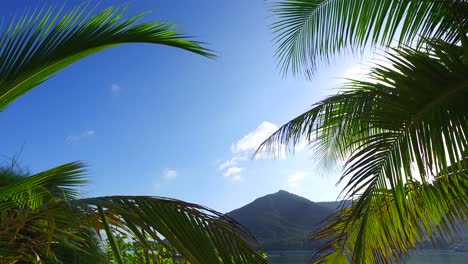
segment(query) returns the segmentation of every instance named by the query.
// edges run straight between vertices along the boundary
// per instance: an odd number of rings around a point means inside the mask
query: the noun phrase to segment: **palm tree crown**
[[[273,8],[279,19],[273,26],[279,43],[278,55],[282,69],[296,74],[302,69],[309,77],[315,68],[317,61],[327,60],[334,54],[350,48],[354,50],[377,45],[388,48],[393,42],[397,46],[385,55],[390,65],[375,65],[365,80],[353,80],[348,82],[339,93],[313,105],[311,109],[288,122],[263,143],[259,150],[276,151],[286,145],[293,146],[305,138],[311,145],[316,157],[345,163],[340,181],[345,183],[343,197],[354,201],[351,208],[344,208],[316,233],[315,238],[327,238],[323,250],[334,249],[318,256],[317,263],[390,263],[401,260],[403,254],[426,239],[435,240],[455,235],[459,224],[468,220],[468,107],[468,44],[467,40],[468,24],[468,1],[405,0],[399,1],[290,0],[276,3]]]

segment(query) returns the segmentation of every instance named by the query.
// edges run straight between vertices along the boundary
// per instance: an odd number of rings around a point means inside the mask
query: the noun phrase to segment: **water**
[[[468,264],[468,253],[457,253],[450,251],[426,251],[424,252],[418,252],[411,255],[408,259],[406,263],[409,264],[440,264],[438,263],[447,264]],[[307,252],[297,253],[289,254],[281,256],[277,255],[270,255],[269,258],[272,264],[311,264],[310,259],[313,253]]]

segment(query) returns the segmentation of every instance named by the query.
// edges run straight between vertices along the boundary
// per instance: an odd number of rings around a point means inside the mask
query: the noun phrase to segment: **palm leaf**
[[[354,208],[344,209],[319,231],[315,234],[314,239],[320,239],[334,237],[320,251],[322,255],[316,254],[317,263],[336,263],[328,261],[332,258],[341,257],[345,263],[397,263],[404,260],[402,256],[410,249],[416,248],[428,240],[435,242],[440,241],[448,241],[460,235],[459,228],[468,221],[468,171],[466,169],[448,177],[443,174],[435,181],[429,184],[422,184],[416,181],[410,182],[402,189],[406,196],[404,215],[397,206],[395,193],[387,190],[382,190],[374,194],[372,203],[367,211],[358,218],[352,216]]]
[[[437,0],[382,0],[378,1],[370,0],[286,0],[278,2],[274,2],[272,12],[278,20],[271,26],[276,35],[275,40],[278,46],[276,55],[279,61],[279,66],[285,75],[289,70],[295,75],[304,72],[307,77],[311,77],[316,68],[318,62],[330,60],[334,54],[340,53],[349,48],[353,51],[358,50],[362,51],[365,47],[377,45],[384,47],[389,47],[395,39],[398,45],[410,45],[421,46],[423,40],[431,37],[440,38],[453,44],[460,42],[460,28],[464,29],[468,24],[468,19],[466,15],[468,7],[466,0],[443,1]]]
[[[213,57],[209,50],[203,48],[199,42],[193,41],[179,33],[175,25],[164,22],[150,22],[138,23],[146,14],[137,15],[124,19],[125,8],[117,7],[110,7],[101,12],[96,14],[85,5],[81,5],[68,13],[62,15],[62,9],[58,10],[54,8],[36,10],[29,16],[25,16],[5,27],[0,35],[0,110],[5,109],[9,104],[22,95],[45,81],[63,68],[83,58],[100,51],[126,43],[148,43],[165,45],[179,48],[208,57]]]
[[[318,156],[327,156],[319,152],[333,152],[331,156],[346,161],[343,174],[340,180],[346,180],[345,199],[356,200],[351,211],[344,213],[334,224],[344,221],[344,224],[328,228],[326,234],[335,237],[327,248],[334,248],[343,253],[334,253],[326,259],[337,258],[343,261],[350,256],[354,263],[398,261],[400,254],[422,240],[424,234],[435,239],[437,233],[443,232],[450,235],[460,221],[466,221],[467,207],[463,204],[457,209],[454,205],[446,204],[451,199],[465,204],[466,183],[467,177],[463,162],[466,158],[468,142],[468,112],[465,103],[468,99],[468,65],[464,63],[463,48],[449,43],[427,42],[429,50],[424,52],[411,48],[402,48],[387,56],[393,67],[375,66],[369,77],[370,81],[353,81],[348,84],[344,92],[320,102],[309,111],[288,122],[262,144],[260,149],[275,150],[279,144],[293,146],[304,137],[317,146]],[[424,188],[410,188],[405,185],[418,181]],[[423,228],[418,227],[419,220],[423,223]],[[438,191],[433,190],[439,184]]]
[[[148,237],[164,246],[164,238],[191,263],[269,263],[250,247],[259,245],[249,232],[232,219],[208,208],[198,205],[161,197],[119,196],[77,199],[78,194],[73,188],[83,184],[83,166],[79,163],[70,163],[22,179],[15,183],[0,188],[0,196],[2,200],[0,204],[0,251],[1,261],[30,261],[36,259],[59,264],[61,255],[54,252],[56,242],[61,245],[60,250],[66,248],[86,254],[95,253],[95,240],[89,239],[89,235],[99,236],[100,230],[105,231],[109,240],[115,235],[124,234],[138,240],[143,244],[148,243]],[[146,251],[147,260],[159,252]],[[120,252],[117,246],[112,250],[118,257]]]
[[[22,208],[30,208],[35,209],[40,207],[53,198],[55,198],[66,201],[78,198],[79,194],[75,188],[84,185],[87,181],[83,178],[84,170],[83,164],[78,162],[73,162],[27,177],[6,186],[0,188],[0,210],[4,210]]]
[[[259,245],[250,233],[236,222],[224,215],[202,206],[172,199],[159,197],[112,196],[92,198],[80,200],[85,204],[101,208],[106,208],[104,219],[106,219],[108,233],[112,230],[128,234],[144,244],[147,239],[145,234],[164,245],[163,239],[167,240],[186,260],[192,263],[267,263],[267,261],[251,249],[250,245]],[[156,252],[147,252],[148,258]]]
[[[9,174],[13,175],[17,174],[14,182],[0,188],[0,251],[1,261],[31,261],[38,258],[54,261],[55,255],[52,248],[56,242],[75,251],[85,251],[93,248],[90,244],[91,240],[83,238],[80,234],[85,229],[84,220],[88,218],[83,212],[70,204],[80,194],[74,189],[86,183],[83,177],[84,169],[81,163],[76,162],[67,164],[27,177],[19,173],[16,169],[9,167],[3,169],[4,175],[9,168]]]

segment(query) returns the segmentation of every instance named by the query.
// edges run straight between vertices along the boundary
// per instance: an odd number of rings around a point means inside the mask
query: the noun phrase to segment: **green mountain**
[[[336,211],[343,207],[343,202],[345,207],[350,207],[351,205],[351,200],[344,200],[346,201],[332,201],[320,202],[316,202],[316,204],[317,204],[324,207],[331,209],[334,211]]]
[[[319,248],[321,245],[321,241],[311,241],[308,237],[310,233],[320,226],[327,217],[336,212],[341,203],[340,201],[328,202],[313,202],[300,196],[281,190],[281,191],[261,197],[246,205],[226,214],[236,220],[249,230],[257,238],[264,251],[279,251],[310,250]],[[468,241],[468,226],[460,223],[460,237],[434,243],[427,241],[417,247],[421,249],[450,249],[453,242]],[[350,206],[351,202],[345,200],[345,206]]]
[[[282,190],[278,192],[261,197],[251,203],[226,214],[236,220],[252,232],[252,233],[259,241],[263,249],[267,251],[282,250],[308,250],[320,247],[320,242],[307,239],[309,234],[318,227],[321,222],[327,217],[334,212],[334,210],[320,205],[309,200],[291,193]]]

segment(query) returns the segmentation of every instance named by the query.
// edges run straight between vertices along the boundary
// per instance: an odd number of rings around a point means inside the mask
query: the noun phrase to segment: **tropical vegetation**
[[[259,147],[258,151],[277,151],[288,145],[293,152],[295,145],[304,140],[308,142],[317,159],[343,165],[339,182],[344,184],[341,198],[354,201],[350,208],[344,207],[315,234],[315,238],[326,239],[327,243],[317,256],[316,263],[394,263],[400,261],[407,252],[427,239],[434,241],[457,235],[460,225],[468,221],[468,99],[468,2],[464,0],[381,0],[284,0],[273,4],[273,12],[278,19],[272,26],[278,43],[277,56],[283,73],[303,74],[311,79],[318,65],[332,61],[340,53],[359,53],[369,49],[386,50],[383,56],[388,63],[376,63],[364,80],[348,80],[339,93],[314,104],[311,109],[286,123]]]
[[[84,165],[79,162],[72,162],[35,174],[22,172],[17,166],[5,166],[0,172],[0,263],[98,263],[106,260],[102,255],[106,245],[113,254],[111,263],[125,263],[125,253],[119,247],[119,237],[125,236],[139,243],[144,263],[157,263],[161,257],[180,255],[188,263],[267,263],[264,258],[248,246],[256,243],[250,233],[228,217],[202,206],[168,198],[133,196],[118,196],[81,198],[78,188],[86,183]],[[97,13],[85,4],[65,13],[63,8],[38,9],[14,21],[8,26],[3,28],[0,37],[0,111],[4,110],[21,96],[45,82],[60,70],[83,58],[103,50],[127,43],[148,43],[165,45],[182,49],[210,58],[214,55],[200,44],[179,33],[175,25],[161,22],[141,22],[145,14],[125,17],[125,7],[111,7]],[[160,247],[155,248],[150,245],[156,241]]]

